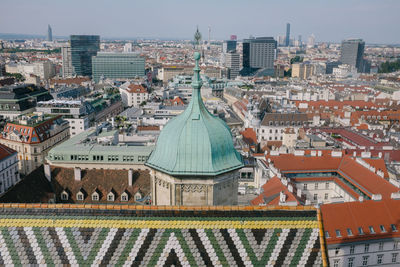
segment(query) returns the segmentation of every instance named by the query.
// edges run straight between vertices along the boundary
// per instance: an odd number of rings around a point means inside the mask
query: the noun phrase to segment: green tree
[[[378,71],[380,73],[387,73],[394,72],[400,69],[400,59],[391,62],[387,61],[381,64]]]
[[[290,64],[296,63],[299,62],[303,62],[303,57],[299,56],[296,56],[290,59]]]

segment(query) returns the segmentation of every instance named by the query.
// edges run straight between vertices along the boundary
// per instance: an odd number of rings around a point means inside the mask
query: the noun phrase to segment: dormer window
[[[391,224],[391,228],[393,232],[397,232],[397,228],[395,224]]]
[[[330,235],[328,231],[327,232],[326,230],[325,235],[326,238],[330,238]]]
[[[110,192],[107,196],[107,200],[110,201],[114,201],[115,200],[115,196],[113,192]]]
[[[347,228],[347,234],[348,236],[352,236],[353,234],[351,229],[349,228]]]
[[[373,226],[369,226],[369,230],[371,234],[375,234],[375,232]]]
[[[82,191],[79,191],[76,196],[76,199],[80,201],[83,201],[84,199],[84,195]]]
[[[121,195],[121,201],[123,202],[127,202],[129,198],[128,199],[128,194],[125,192],[124,191]]]
[[[385,227],[382,225],[380,225],[380,229],[382,233],[385,233],[386,231]]]
[[[339,237],[341,237],[341,233],[340,230],[336,230],[335,233],[336,231],[336,236]]]
[[[135,195],[135,201],[140,201],[138,200],[142,199],[142,196],[140,192],[137,192]]]
[[[66,191],[63,191],[61,194],[61,200],[65,201],[69,199],[69,195],[68,194]]]
[[[93,191],[92,197],[92,201],[99,201],[100,197],[98,192],[96,190],[94,193]]]
[[[363,231],[362,227],[359,227],[358,229],[359,235],[364,235],[364,231]]]

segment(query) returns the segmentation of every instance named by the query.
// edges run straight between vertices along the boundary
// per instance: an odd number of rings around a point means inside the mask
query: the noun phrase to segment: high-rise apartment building
[[[346,64],[352,66],[356,68],[358,72],[363,72],[363,67],[364,65],[363,58],[365,42],[361,39],[348,39],[343,41],[342,40],[341,51],[341,60],[342,64]]]
[[[240,56],[238,53],[234,52],[230,52],[225,54],[225,64],[228,69],[228,78],[231,79],[235,79],[238,75],[239,77],[240,65]]]
[[[223,45],[222,50],[223,53],[236,52],[237,41],[235,40],[228,40],[224,41]]]
[[[290,46],[290,23],[287,23],[286,28],[286,32],[285,45],[286,47]]]
[[[71,51],[71,47],[68,43],[68,45],[66,45],[61,48],[62,60],[62,77],[65,78],[72,77],[74,74],[74,69],[72,65]]]
[[[95,56],[100,49],[100,36],[96,35],[70,35],[71,62],[74,69],[74,73],[79,76],[92,76],[92,57]]]
[[[96,83],[100,80],[100,77],[109,78],[128,78],[141,77],[145,75],[145,59],[139,55],[135,53],[106,53],[102,52],[92,57],[92,65],[93,77]]]
[[[251,72],[258,69],[265,69],[262,75],[269,76],[274,76],[274,60],[276,56],[277,43],[273,37],[258,37],[251,39],[243,39],[243,63],[244,73],[249,71]]]
[[[53,40],[52,33],[52,29],[50,25],[48,25],[47,37],[47,41],[52,42]]]

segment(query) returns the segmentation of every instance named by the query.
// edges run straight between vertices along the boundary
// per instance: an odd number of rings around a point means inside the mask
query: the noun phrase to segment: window
[[[328,181],[325,185],[325,189],[329,189],[329,183]]]
[[[338,255],[340,250],[339,248],[335,248],[335,255]]]
[[[352,257],[348,259],[348,267],[353,267],[354,265],[354,257]]]
[[[339,259],[335,259],[334,262],[333,266],[335,267],[339,267],[339,264],[340,260]]]
[[[379,251],[382,251],[384,246],[384,243],[383,242],[379,242]]]
[[[317,200],[318,198],[318,194],[314,194],[314,200]]]
[[[81,201],[84,200],[84,194],[82,192],[78,192],[76,197],[78,201],[79,200]]]
[[[364,253],[368,253],[369,251],[369,244],[365,244],[364,251]]]
[[[382,225],[380,225],[380,229],[382,233],[385,233],[386,231],[385,227]]]
[[[125,192],[121,194],[121,201],[125,201],[124,202],[128,201],[128,194]]]
[[[377,257],[377,264],[382,264],[383,258],[383,254],[378,254]]]
[[[307,184],[303,184],[303,189],[306,190],[307,190]]]
[[[363,266],[367,266],[368,264],[368,262],[369,256],[363,256],[362,265]]]
[[[393,248],[394,250],[398,249],[398,246],[399,242],[398,241],[394,241]]]
[[[336,236],[339,237],[341,237],[341,233],[340,230],[337,229],[335,232],[336,232]]]
[[[355,249],[355,245],[351,245],[350,248],[350,254],[354,254]]]
[[[349,228],[347,228],[347,234],[348,236],[352,236],[353,234],[351,229]]]
[[[315,190],[319,189],[318,188],[318,183],[315,183]]]
[[[363,235],[364,233],[362,227],[359,227],[358,229],[359,235]]]
[[[135,195],[135,201],[139,201],[142,197],[142,196],[138,191]]]
[[[329,232],[327,230],[325,233],[325,237],[328,238],[330,238]]]
[[[63,201],[68,200],[68,193],[64,191],[61,193],[61,200],[65,200]]]
[[[92,200],[94,201],[98,201],[99,199],[99,194],[96,192],[95,191],[92,195]]]
[[[327,200],[329,195],[328,193],[325,193],[324,199]]]
[[[369,226],[369,230],[371,234],[375,234],[375,232],[373,226]]]
[[[392,263],[396,263],[397,261],[397,259],[398,253],[392,253]]]
[[[110,201],[114,201],[115,197],[113,193],[114,192],[110,192],[107,196],[107,200]]]
[[[393,232],[397,232],[397,229],[395,224],[391,224],[391,228]]]

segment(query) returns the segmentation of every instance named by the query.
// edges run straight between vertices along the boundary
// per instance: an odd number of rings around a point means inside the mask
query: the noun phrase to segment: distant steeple
[[[195,45],[195,49],[199,49],[200,43],[202,37],[200,32],[199,31],[198,27],[197,25],[197,29],[194,35]]]

